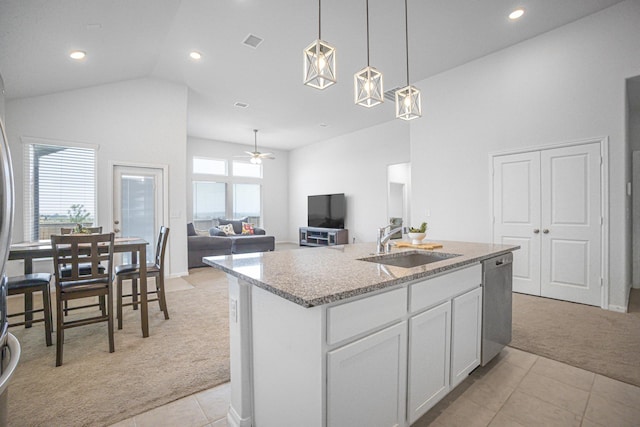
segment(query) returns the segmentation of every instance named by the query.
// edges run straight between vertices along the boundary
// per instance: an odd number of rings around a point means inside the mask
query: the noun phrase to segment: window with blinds
[[[96,215],[96,152],[95,148],[29,143],[24,145],[24,198],[25,202],[24,217],[24,236],[26,241],[32,241],[49,239],[50,235],[59,233],[62,227],[72,227],[78,224],[89,227],[95,223]]]

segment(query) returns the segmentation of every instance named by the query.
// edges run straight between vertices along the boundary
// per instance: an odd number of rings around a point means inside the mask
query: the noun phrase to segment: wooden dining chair
[[[116,295],[117,307],[118,329],[122,329],[122,306],[133,306],[137,308],[139,294],[137,286],[137,280],[140,276],[140,264],[127,264],[120,265],[115,268],[117,287]],[[164,314],[165,319],[169,319],[165,293],[164,280],[165,269],[164,262],[166,248],[169,232],[169,228],[161,226],[155,253],[154,263],[147,263],[147,278],[151,277],[155,277],[156,291],[147,291],[147,294],[156,294],[156,298],[148,299],[147,302],[158,301],[160,309]],[[132,290],[131,294],[122,295],[122,281],[128,279],[132,279]],[[131,298],[131,302],[126,303],[122,302],[124,298]]]
[[[114,353],[113,306],[113,292],[112,288],[113,274],[114,233],[101,234],[51,235],[51,242],[53,251],[54,271],[56,286],[56,366],[61,366],[63,358],[64,330],[70,328],[106,321],[108,323],[109,351]],[[96,296],[106,298],[106,313],[101,312],[98,316],[90,316],[65,321],[63,314],[63,304],[67,301],[71,301]],[[64,275],[60,272],[63,266],[70,266],[70,274]]]
[[[45,273],[34,273],[25,275],[8,277],[7,282],[8,295],[18,295],[22,294],[24,297],[24,311],[22,312],[8,314],[8,318],[23,316],[25,321],[9,323],[9,327],[25,325],[25,328],[30,328],[33,323],[40,322],[44,322],[45,328],[45,338],[47,347],[52,345],[52,318],[50,296],[50,286],[51,274]],[[42,309],[33,309],[33,294],[37,292],[42,292]],[[33,314],[43,312],[43,318],[34,319]]]
[[[103,315],[106,314],[106,310],[105,301],[104,297],[99,297],[98,303],[80,306],[69,308],[67,300],[65,301],[64,310],[64,315],[67,316],[70,310],[75,310],[84,308],[89,307],[99,307],[103,313]],[[83,229],[87,230],[91,234],[98,234],[102,233],[103,226],[98,226],[94,227],[86,227]],[[75,229],[73,228],[69,228],[61,227],[60,234],[65,235],[69,235],[73,233]],[[68,276],[70,274],[70,270],[69,266],[61,266],[61,274],[64,276]],[[81,265],[80,268],[84,275],[90,272],[90,265]],[[101,272],[104,272],[104,267],[100,265]]]

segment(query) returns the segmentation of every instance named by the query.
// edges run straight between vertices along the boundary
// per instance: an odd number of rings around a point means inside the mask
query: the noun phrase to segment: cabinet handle
[[[543,233],[546,234],[550,233],[549,232],[549,230],[547,229],[543,229]]]
[[[534,229],[533,232],[535,234],[537,234],[541,231],[538,229]]]

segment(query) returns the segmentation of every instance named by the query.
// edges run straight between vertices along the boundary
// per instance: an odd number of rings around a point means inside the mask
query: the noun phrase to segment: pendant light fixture
[[[396,117],[405,120],[410,120],[421,117],[421,98],[420,91],[409,83],[409,53],[408,30],[408,23],[407,0],[405,0],[405,30],[406,52],[406,62],[407,86],[396,91],[395,93]]]
[[[321,90],[336,83],[336,49],[321,39],[321,0],[319,0],[318,25],[318,39],[312,43],[303,51],[304,59],[304,84]]]
[[[384,102],[383,79],[383,74],[370,65],[369,27],[369,1],[366,0],[366,9],[367,51],[367,67],[354,74],[354,85],[355,103],[367,107],[372,107]]]

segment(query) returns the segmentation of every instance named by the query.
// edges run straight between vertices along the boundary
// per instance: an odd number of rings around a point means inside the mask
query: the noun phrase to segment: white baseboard
[[[188,271],[184,271],[186,272],[174,273],[170,274],[166,276],[164,277],[168,279],[176,278],[184,276],[186,276],[189,274]]]
[[[611,305],[611,303],[608,307],[608,310],[616,312],[625,313],[629,312],[628,311],[627,307],[615,305]]]

